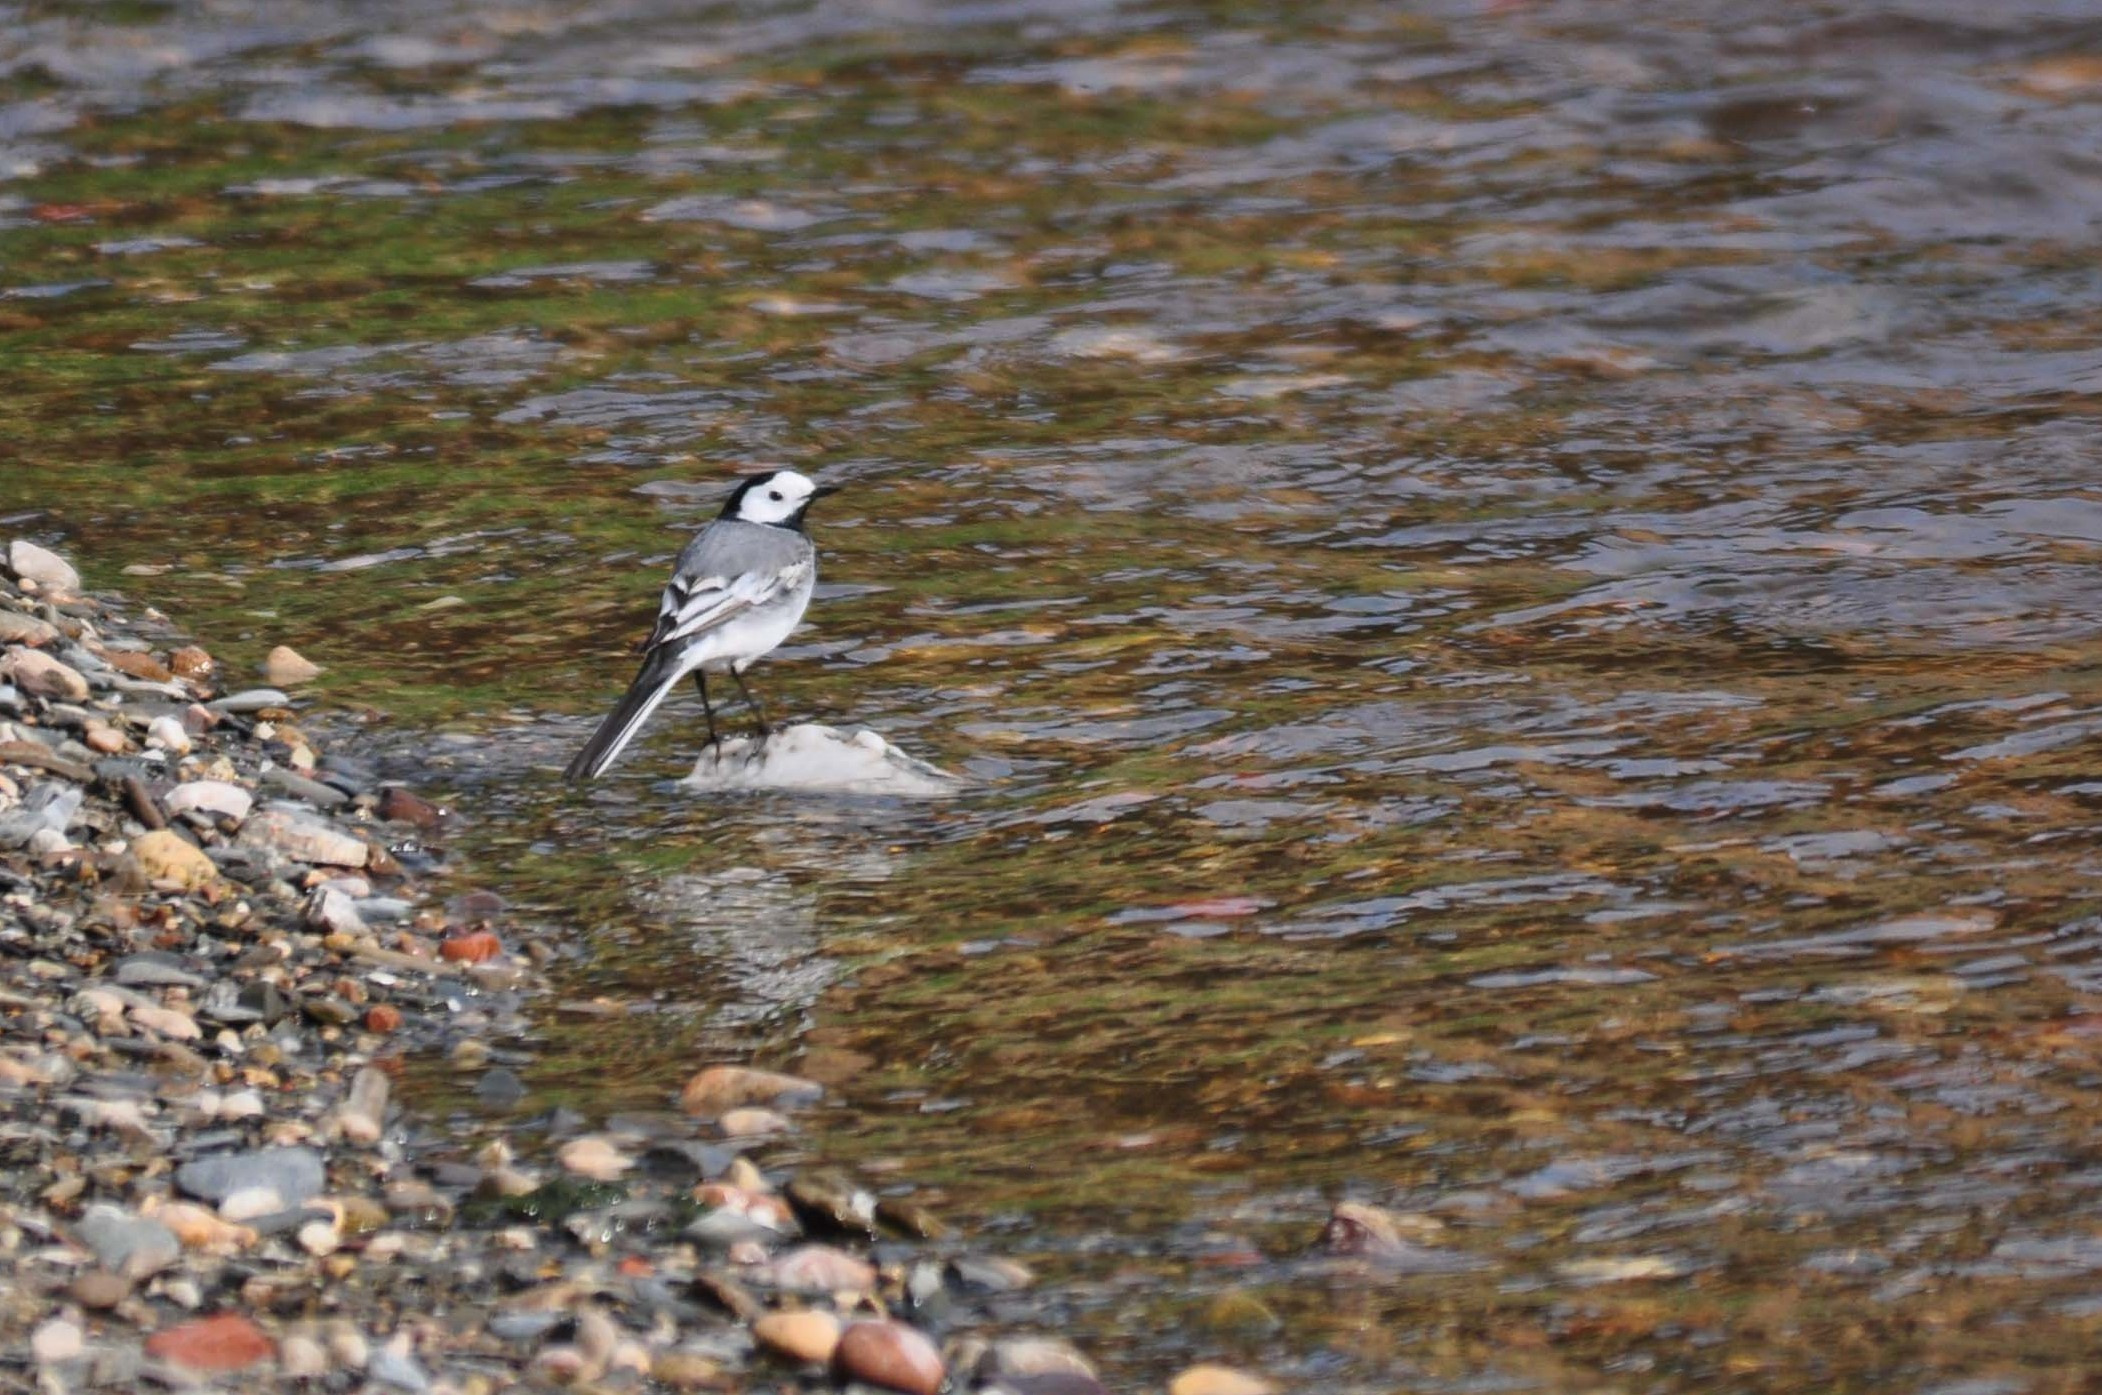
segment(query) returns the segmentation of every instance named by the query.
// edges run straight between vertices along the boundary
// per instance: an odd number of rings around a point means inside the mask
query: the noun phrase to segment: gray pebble
[[[181,1246],[173,1232],[156,1220],[135,1215],[115,1205],[92,1204],[75,1227],[75,1236],[93,1252],[102,1268],[133,1278],[142,1278],[168,1266],[180,1258]]]
[[[499,1108],[511,1108],[522,1102],[527,1093],[523,1082],[515,1072],[505,1067],[497,1066],[483,1073],[476,1082],[474,1092],[483,1104]]]
[[[148,952],[127,957],[118,963],[114,976],[118,984],[132,987],[153,986],[178,986],[200,990],[206,986],[206,979],[184,967],[180,961],[169,955]]]
[[[320,1153],[306,1147],[284,1147],[202,1157],[185,1164],[175,1172],[175,1185],[187,1194],[216,1203],[237,1192],[270,1189],[288,1206],[294,1206],[320,1193],[325,1185],[325,1171]]]
[[[568,1315],[562,1312],[533,1310],[498,1313],[489,1320],[488,1329],[493,1335],[506,1340],[520,1341],[531,1340],[547,1332],[566,1319]]]
[[[261,781],[264,786],[287,793],[319,809],[333,810],[349,803],[351,795],[330,785],[308,778],[281,766],[273,766],[262,773]]]
[[[284,707],[289,705],[290,699],[283,691],[272,688],[254,688],[240,691],[220,698],[208,704],[209,710],[220,713],[247,713],[273,707]]]
[[[0,846],[23,847],[38,833],[49,830],[63,834],[78,812],[85,796],[84,791],[73,785],[47,780],[30,785],[17,807],[0,816]]]
[[[372,1352],[366,1373],[375,1379],[404,1390],[420,1392],[429,1389],[430,1379],[411,1355],[393,1350],[391,1346],[384,1346]]]

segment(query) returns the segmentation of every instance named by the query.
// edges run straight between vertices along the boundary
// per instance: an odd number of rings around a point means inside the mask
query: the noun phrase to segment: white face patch
[[[781,470],[767,476],[743,493],[735,518],[747,522],[772,525],[786,522],[808,503],[815,490],[814,482],[794,470]]]

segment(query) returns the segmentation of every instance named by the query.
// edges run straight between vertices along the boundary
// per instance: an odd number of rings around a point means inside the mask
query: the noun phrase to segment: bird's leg
[[[694,675],[709,732],[709,745],[720,751],[720,739],[716,728],[711,705],[709,701],[705,672],[696,668]]]
[[[773,730],[763,708],[746,684],[741,671],[733,665],[731,672],[747,704],[753,713],[763,740],[771,737]]]

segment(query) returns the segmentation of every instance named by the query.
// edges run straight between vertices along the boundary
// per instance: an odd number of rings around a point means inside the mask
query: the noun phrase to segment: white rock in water
[[[170,815],[200,810],[239,821],[246,818],[253,805],[253,798],[244,788],[224,781],[198,780],[175,785],[162,799],[163,806]]]
[[[324,670],[288,646],[280,645],[273,648],[265,658],[261,671],[267,682],[279,686],[289,686],[311,681]]]
[[[762,742],[740,736],[704,751],[683,787],[699,791],[776,789],[845,794],[931,796],[953,793],[966,787],[966,781],[902,751],[866,727],[851,733],[820,724],[801,724],[779,729]]]
[[[9,546],[8,567],[17,577],[36,581],[40,585],[67,592],[79,590],[81,578],[75,569],[60,556],[27,540],[15,539]]]

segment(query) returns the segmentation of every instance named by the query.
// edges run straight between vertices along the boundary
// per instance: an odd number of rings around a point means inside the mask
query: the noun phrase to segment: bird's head
[[[806,510],[814,499],[835,492],[836,486],[819,486],[796,470],[784,469],[749,476],[742,480],[726,502],[720,515],[721,519],[800,530]]]

